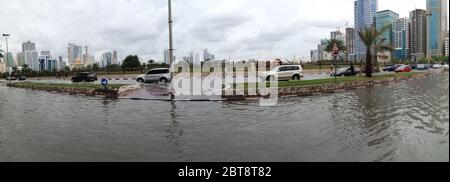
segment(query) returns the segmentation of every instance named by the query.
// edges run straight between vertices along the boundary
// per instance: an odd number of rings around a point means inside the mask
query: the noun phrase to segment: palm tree
[[[385,51],[392,51],[392,47],[388,45],[384,44],[385,39],[384,38],[380,39],[380,37],[389,27],[390,26],[386,26],[378,30],[374,27],[367,27],[361,30],[358,30],[357,32],[362,41],[366,46],[367,47],[366,54],[366,77],[372,77],[373,68],[373,64],[372,63],[374,55],[376,56],[378,52]]]
[[[0,58],[3,58],[3,52],[4,52],[1,48],[0,50]]]
[[[340,52],[345,52],[346,50],[346,46],[345,46],[343,41],[342,40],[334,39],[330,39],[332,40],[327,40],[327,42],[326,46],[324,50],[327,52],[332,52],[333,50],[334,45],[336,44],[339,49]]]

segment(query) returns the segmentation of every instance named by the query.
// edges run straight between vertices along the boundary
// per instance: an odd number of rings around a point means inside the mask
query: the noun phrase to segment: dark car
[[[398,68],[404,65],[401,64],[399,64],[392,66],[388,66],[383,69],[384,72],[393,72]]]
[[[22,75],[23,76],[19,76],[18,79],[20,81],[25,81],[26,79],[26,77]]]
[[[351,68],[340,68],[342,69],[338,69],[337,72],[336,76],[355,76],[360,73],[361,73],[361,70],[358,68],[354,68],[354,73],[352,73]],[[331,72],[330,76],[334,76],[335,74],[335,72]]]
[[[6,80],[13,81],[17,80],[17,77],[13,76],[8,76],[6,79]]]
[[[96,73],[88,72],[84,72],[82,73],[78,73],[76,76],[72,77],[71,81],[74,83],[85,82],[94,82],[98,80],[97,77]]]

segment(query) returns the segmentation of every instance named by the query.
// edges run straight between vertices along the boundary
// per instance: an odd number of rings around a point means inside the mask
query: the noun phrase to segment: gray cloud
[[[219,58],[260,58],[269,59],[279,57],[292,57],[296,55],[308,58],[309,50],[315,48],[321,38],[328,38],[329,32],[334,30],[338,27],[344,27],[347,20],[352,26],[353,18],[353,0],[341,0],[337,1],[323,0],[217,0],[173,0],[174,20],[174,39],[177,58],[188,52],[193,51],[200,53],[204,48],[208,48]],[[55,56],[61,56],[66,57],[66,47],[68,43],[72,43],[89,46],[91,51],[98,56],[103,50],[117,50],[121,59],[130,54],[139,54],[143,60],[152,58],[161,61],[163,57],[163,52],[168,46],[167,9],[165,0],[13,0],[0,0],[0,33],[11,33],[10,42],[11,51],[18,53],[21,49],[21,43],[28,40],[35,41],[39,50],[51,50]],[[424,0],[398,0],[394,1],[380,0],[380,10],[391,7],[395,11],[399,11],[402,16],[415,7],[424,8]]]

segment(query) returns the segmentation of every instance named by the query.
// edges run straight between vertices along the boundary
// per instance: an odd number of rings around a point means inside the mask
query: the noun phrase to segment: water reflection
[[[270,161],[281,162],[304,161],[449,161],[449,129],[448,74],[440,74],[423,80],[406,82],[387,86],[362,89],[334,94],[306,97],[281,97],[278,105],[271,107],[259,107],[258,101],[232,102],[166,102],[158,101],[116,100],[67,95],[0,87],[0,161],[181,161],[207,162],[212,161]]]

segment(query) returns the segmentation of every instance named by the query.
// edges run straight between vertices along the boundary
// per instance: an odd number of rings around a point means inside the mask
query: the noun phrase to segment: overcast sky
[[[309,60],[309,51],[315,48],[321,38],[329,38],[329,32],[339,27],[345,28],[347,22],[353,27],[353,0],[172,0],[174,15],[174,40],[177,58],[192,51],[202,54],[202,49],[207,48],[218,58],[244,59],[251,58],[265,59],[280,58],[291,58],[295,56]],[[129,54],[138,54],[143,60],[154,59],[158,61],[163,61],[163,51],[168,48],[167,7],[167,0],[0,0],[0,33],[10,33],[10,51],[15,53],[21,51],[21,43],[28,40],[36,42],[38,50],[51,50],[53,55],[67,57],[67,44],[72,43],[89,46],[91,53],[95,51],[96,61],[103,50],[118,50],[120,59]],[[425,0],[379,0],[379,10],[390,9],[396,11],[402,16],[408,16],[408,12],[416,8],[425,8]],[[5,48],[4,38],[0,45]]]

